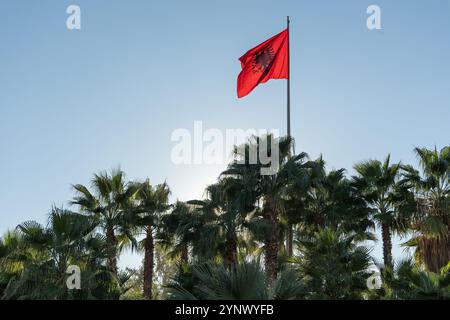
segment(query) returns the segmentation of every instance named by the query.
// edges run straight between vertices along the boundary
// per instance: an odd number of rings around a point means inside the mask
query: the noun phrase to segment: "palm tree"
[[[257,199],[263,199],[263,216],[270,230],[266,233],[264,250],[265,256],[265,268],[268,281],[272,282],[276,279],[278,270],[278,255],[280,244],[280,236],[279,221],[280,213],[283,209],[283,197],[285,189],[291,184],[302,183],[305,178],[305,172],[310,162],[306,162],[307,154],[303,153],[290,157],[290,151],[292,148],[293,139],[289,137],[274,138],[272,134],[262,137],[253,137],[249,139],[249,142],[240,147],[236,147],[234,152],[236,157],[244,161],[233,162],[226,171],[222,173],[223,176],[238,177],[244,180],[247,186],[252,187]],[[270,165],[263,164],[260,158],[260,150],[266,149],[269,156],[278,154],[279,167],[277,171],[270,175],[265,175],[261,174],[261,169],[267,169]],[[256,159],[256,163],[252,163],[252,155],[257,155]],[[272,150],[272,143],[279,150]]]
[[[221,240],[223,239],[222,234],[223,229],[220,225],[218,217],[223,213],[223,191],[220,185],[218,183],[207,186],[205,193],[207,197],[203,200],[191,200],[187,202],[187,205],[191,206],[192,214],[197,219],[189,220],[184,220],[180,222],[179,231],[182,233],[190,234],[192,232],[199,236],[195,236],[195,240],[192,242],[193,254],[203,260],[210,259],[214,259],[223,243]]]
[[[24,266],[24,262],[31,257],[24,248],[20,234],[17,230],[13,230],[5,233],[3,237],[0,240],[0,297],[2,297],[7,286],[11,279],[18,277],[22,271]]]
[[[161,222],[159,226],[157,237],[159,242],[168,252],[171,258],[179,257],[182,263],[188,263],[189,259],[189,246],[192,246],[192,243],[195,236],[192,230],[182,230],[185,232],[181,232],[180,226],[183,225],[183,221],[191,221],[192,213],[191,206],[184,202],[180,201],[176,201],[172,206],[172,211],[168,214],[161,217]]]
[[[303,237],[298,240],[298,248],[301,255],[290,260],[297,265],[308,294],[306,298],[315,299],[361,299],[364,293],[367,289],[366,282],[371,273],[367,270],[371,263],[370,250],[363,246],[358,246],[359,236],[354,233],[345,234],[340,230],[334,230],[327,228],[315,233],[312,237]]]
[[[294,253],[294,235],[298,228],[304,226],[305,218],[307,215],[307,209],[309,197],[308,196],[313,186],[315,177],[314,174],[317,170],[317,168],[320,164],[316,161],[311,161],[301,172],[302,179],[300,179],[294,184],[288,186],[284,191],[283,200],[282,221],[284,222],[284,226],[286,230],[286,253],[287,257],[292,257]]]
[[[140,184],[137,194],[137,207],[136,205],[133,221],[133,225],[139,228],[144,233],[144,238],[142,241],[144,252],[144,271],[143,288],[144,296],[147,300],[152,298],[152,292],[154,268],[154,250],[155,246],[154,242],[154,238],[160,224],[162,214],[170,208],[169,201],[170,190],[166,183],[161,184],[153,187],[148,180]]]
[[[187,203],[178,201],[173,205],[173,209],[171,213],[163,216],[161,220],[161,225],[157,236],[159,241],[169,252],[170,258],[179,257],[181,262],[185,264],[189,262],[189,256],[193,260],[205,260],[212,259],[216,254],[216,250],[218,242],[215,231],[215,214],[212,210],[208,211],[206,207],[201,207],[201,201],[193,200]]]
[[[45,227],[34,221],[24,222],[17,227],[18,242],[15,252],[11,252],[2,259],[1,266],[9,266],[20,265],[20,271],[9,281],[4,293],[4,298],[11,299],[46,299],[93,298],[112,297],[119,288],[115,286],[116,278],[106,270],[102,270],[102,265],[106,259],[107,247],[101,236],[93,233],[97,223],[88,217],[62,209],[53,208],[49,220],[49,225]],[[82,290],[68,291],[66,284],[66,273],[68,265],[77,265],[81,270]]]
[[[229,177],[221,178],[216,184],[209,185],[206,190],[207,199],[189,201],[188,204],[193,205],[198,212],[203,215],[205,223],[201,225],[202,240],[204,245],[221,254],[226,265],[230,267],[235,265],[237,261],[238,251],[238,236],[248,224],[246,220],[248,214],[255,209],[255,199],[251,193],[246,192],[246,186],[241,183],[241,180]]]
[[[450,150],[450,146],[446,146],[439,151],[437,149],[431,150],[424,148],[415,148],[415,152],[419,159],[422,173],[414,169],[411,165],[404,166],[404,179],[401,181],[414,192],[416,207],[413,213],[411,226],[416,234],[407,244],[417,247],[417,255],[422,263],[432,272],[437,272],[450,261]]]
[[[412,259],[408,258],[398,263],[393,271],[389,270],[385,270],[382,272],[383,280],[383,286],[380,290],[383,298],[391,299],[434,300],[450,300],[450,263],[447,268],[443,267],[439,273],[428,272],[420,269],[415,264]]]
[[[358,163],[354,167],[358,175],[353,177],[353,185],[358,188],[366,201],[376,212],[373,216],[375,220],[381,227],[383,246],[383,257],[385,266],[392,267],[392,232],[405,230],[405,226],[397,208],[397,202],[398,197],[397,192],[398,186],[397,182],[400,172],[400,163],[390,165],[390,155],[388,155],[383,163],[377,160],[370,160]]]
[[[130,205],[138,190],[138,186],[134,183],[126,182],[124,172],[119,169],[115,169],[110,173],[104,172],[94,175],[92,182],[92,186],[93,192],[83,185],[79,184],[73,186],[77,194],[70,203],[73,205],[78,205],[81,211],[97,219],[106,236],[110,249],[110,255],[108,261],[108,266],[113,272],[117,274],[117,257],[119,249],[119,244],[123,244],[133,238],[127,222],[127,215]]]
[[[302,226],[305,232],[309,234],[323,230],[325,228],[329,228],[335,231],[339,229],[346,232],[355,232],[362,235],[366,235],[367,229],[373,226],[370,220],[370,210],[356,188],[352,184],[345,176],[345,169],[334,170],[327,172],[325,168],[325,163],[321,156],[316,162],[314,169],[311,174],[311,184],[307,190],[305,195],[300,201],[293,204],[303,206],[303,212],[300,216],[302,220]]]

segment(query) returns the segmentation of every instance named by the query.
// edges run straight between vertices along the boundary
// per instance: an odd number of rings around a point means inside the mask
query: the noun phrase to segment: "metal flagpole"
[[[287,17],[287,21],[288,43],[288,66],[287,89],[287,134],[289,138],[291,137],[290,114],[290,40],[289,28],[290,20],[288,15]],[[293,226],[290,224],[288,227],[286,241],[286,247],[288,256],[292,256],[293,254]],[[291,151],[295,154],[294,146],[293,146]]]
[[[291,136],[290,119],[290,58],[289,35],[289,28],[290,20],[288,15],[287,18],[287,22],[288,42],[288,70],[287,89],[287,134],[289,138]]]

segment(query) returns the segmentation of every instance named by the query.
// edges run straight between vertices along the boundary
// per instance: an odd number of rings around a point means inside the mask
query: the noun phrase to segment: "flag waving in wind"
[[[238,76],[237,91],[238,98],[241,98],[249,94],[258,84],[267,82],[270,79],[289,79],[289,33],[287,28],[285,30],[260,44],[243,55],[240,59],[242,70]]]

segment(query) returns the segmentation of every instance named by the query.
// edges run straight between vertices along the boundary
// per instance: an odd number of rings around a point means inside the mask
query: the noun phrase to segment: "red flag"
[[[289,68],[288,64],[289,56],[288,43],[289,45],[289,38],[288,29],[285,30],[260,44],[243,55],[240,59],[242,70],[238,76],[237,89],[238,99],[247,95],[259,84],[267,82],[270,79],[288,79],[289,75]]]

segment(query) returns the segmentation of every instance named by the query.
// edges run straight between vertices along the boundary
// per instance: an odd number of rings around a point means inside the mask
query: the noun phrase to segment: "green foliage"
[[[103,237],[94,232],[96,226],[95,221],[89,217],[63,209],[53,208],[49,218],[49,226],[45,227],[33,221],[26,222],[18,226],[13,236],[6,237],[7,240],[3,246],[1,262],[0,266],[11,275],[3,293],[3,299],[78,299],[82,298],[101,299],[117,296],[120,292],[120,281],[102,265],[109,253],[108,247]],[[66,272],[69,265],[77,265],[81,270],[81,290],[72,291],[67,289],[66,282],[67,276]]]
[[[168,298],[177,300],[181,299],[194,300],[256,300],[279,299],[296,299],[304,297],[304,289],[300,282],[296,271],[290,269],[282,271],[275,283],[271,286],[267,284],[265,274],[259,260],[253,261],[243,261],[230,268],[224,266],[211,263],[205,263],[193,265],[185,265],[181,266],[178,274],[169,288],[168,294]]]
[[[324,229],[313,236],[298,241],[300,256],[291,259],[297,266],[308,293],[306,298],[317,299],[361,299],[367,290],[366,280],[371,274],[369,267],[371,263],[370,250],[363,246],[357,246],[358,238],[355,234],[351,235],[344,234],[339,231],[334,231],[330,229]]]
[[[232,162],[215,183],[207,186],[204,199],[169,203],[170,189],[166,183],[151,185],[148,179],[142,182],[126,181],[124,172],[117,170],[95,174],[89,187],[80,184],[74,185],[75,195],[71,202],[77,212],[53,207],[46,226],[33,221],[24,222],[0,238],[0,298],[5,299],[213,299],[450,299],[450,146],[440,149],[415,148],[421,169],[397,163],[392,164],[388,155],[384,161],[370,160],[356,163],[354,177],[347,178],[345,169],[327,171],[323,157],[310,161],[306,153],[292,154],[293,140],[289,137],[276,138],[269,136],[251,137],[248,142],[234,149],[237,160],[247,156],[243,163]],[[369,291],[366,280],[371,276],[372,258],[368,247],[361,245],[362,241],[377,240],[372,233],[375,225],[381,225],[385,263],[382,272],[382,289]],[[268,155],[276,154],[269,142],[278,142],[280,167],[271,176],[260,173],[270,165],[250,162],[248,156],[268,143]],[[394,265],[390,252],[392,248],[391,237],[394,233],[408,236],[405,246],[415,248],[414,260],[407,260]],[[128,248],[144,254],[142,268],[118,270],[117,260],[123,250]],[[81,289],[67,290],[67,268],[71,265],[79,266],[81,274]]]
[[[414,263],[410,258],[399,262],[394,270],[387,269],[383,271],[382,275],[383,275],[384,286],[379,292],[384,298],[391,299],[436,300],[443,299],[450,300],[450,261],[449,265],[441,269],[440,273],[435,273],[422,270],[414,264]]]
[[[409,165],[403,167],[404,172],[401,184],[410,191],[410,196],[412,205],[407,206],[411,209],[410,227],[413,232],[413,238],[408,241],[407,246],[416,246],[416,253],[417,263],[422,264],[430,271],[438,273],[440,269],[446,265],[450,259],[450,145],[438,151],[436,147],[432,150],[424,148],[415,148],[415,152],[418,156],[421,171],[415,169]]]

